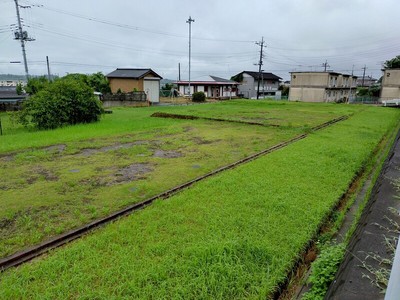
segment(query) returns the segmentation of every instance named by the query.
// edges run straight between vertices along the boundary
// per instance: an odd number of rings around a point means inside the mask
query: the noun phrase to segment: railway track
[[[0,260],[0,273],[12,267],[15,267],[33,259],[53,249],[57,248],[83,236],[94,229],[116,220],[122,217],[130,214],[152,204],[156,199],[166,199],[186,188],[191,186],[197,182],[215,175],[222,172],[233,168],[239,165],[246,163],[262,156],[283,148],[307,137],[309,133],[305,133],[297,136],[285,142],[282,142],[269,148],[228,165],[224,166],[206,174],[189,181],[143,201],[126,207],[107,216],[52,238],[39,244],[1,259]],[[348,116],[342,116],[312,128],[311,132],[317,131],[344,120],[348,119]]]

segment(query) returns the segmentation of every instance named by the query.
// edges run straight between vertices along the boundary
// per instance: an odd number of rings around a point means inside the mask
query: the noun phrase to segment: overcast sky
[[[228,78],[244,70],[257,70],[260,48],[254,43],[264,37],[266,44],[263,70],[273,73],[287,80],[291,71],[323,71],[322,64],[327,61],[332,71],[350,73],[354,64],[354,74],[361,77],[366,64],[366,75],[380,78],[382,62],[400,54],[400,0],[278,0],[249,0],[245,1],[207,0],[200,1],[186,0],[105,1],[85,0],[18,0],[21,6],[33,6],[20,9],[26,31],[37,40],[25,43],[30,74],[46,74],[46,55],[49,56],[52,73],[62,76],[68,73],[92,73],[100,71],[106,74],[117,68],[150,68],[165,78],[176,80],[178,76],[178,64],[181,63],[181,79],[188,79],[188,25],[185,21],[191,16],[195,21],[192,25],[192,80],[211,75]],[[13,39],[13,31],[10,27],[17,23],[16,12],[14,0],[0,0],[0,73],[24,74],[23,63],[11,65],[10,61],[22,61],[22,53],[19,41]]]

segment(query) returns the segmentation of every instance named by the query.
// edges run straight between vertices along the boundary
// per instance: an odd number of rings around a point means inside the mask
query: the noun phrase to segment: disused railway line
[[[251,161],[262,156],[283,148],[307,137],[309,133],[304,133],[284,142],[282,142],[269,148],[230,164],[219,168],[211,172],[196,178],[143,201],[131,205],[102,218],[52,238],[37,245],[4,258],[0,259],[0,273],[10,268],[15,267],[33,259],[51,250],[59,247],[81,237],[91,231],[106,224],[114,221],[122,217],[130,214],[152,204],[155,200],[162,199],[166,199],[186,188],[189,187],[198,182],[227,170],[232,169],[237,166]],[[312,128],[311,132],[317,131],[344,120],[348,119],[348,116],[341,116],[343,117],[336,118]]]

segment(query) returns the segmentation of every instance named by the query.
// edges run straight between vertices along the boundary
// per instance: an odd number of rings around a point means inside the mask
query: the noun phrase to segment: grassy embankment
[[[206,105],[172,108],[114,109],[113,115],[106,115],[100,123],[74,126],[48,131],[28,131],[21,128],[10,128],[10,124],[5,122],[5,136],[0,137],[0,161],[2,165],[0,172],[0,225],[0,258],[103,216],[123,207],[143,200],[184,182],[300,134],[311,127],[357,109],[348,106],[297,104],[266,102],[237,101]],[[248,118],[262,115],[266,119],[297,120],[294,127],[274,128],[197,120],[191,121],[149,118],[153,112],[160,109],[167,112],[171,110],[208,116],[219,112],[220,117],[229,118],[236,116],[242,109]]]
[[[271,294],[283,280],[296,259],[341,195],[345,192],[357,171],[361,169],[381,140],[399,121],[399,111],[379,108],[367,108],[345,121],[311,135],[305,139],[254,161],[201,182],[166,201],[158,201],[150,207],[112,224],[64,248],[54,251],[48,256],[2,274],[0,281],[0,297],[5,298],[143,298],[204,298],[215,299],[264,298]]]

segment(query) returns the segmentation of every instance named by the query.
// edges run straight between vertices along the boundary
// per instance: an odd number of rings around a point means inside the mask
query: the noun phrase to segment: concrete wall
[[[384,70],[384,74],[382,80],[381,100],[383,100],[400,99],[400,69],[386,69],[388,70]]]
[[[327,72],[305,72],[303,73],[292,73],[291,76],[291,88],[294,87],[327,87],[329,84],[329,73]]]
[[[313,88],[293,87],[291,85],[289,92],[289,101],[295,101],[316,102],[323,102],[326,100],[325,97],[325,88]]]
[[[238,93],[243,95],[246,98],[251,98],[256,96],[256,90],[254,90],[255,82],[254,78],[251,76],[245,73],[243,75],[243,80],[239,86],[238,89]]]

